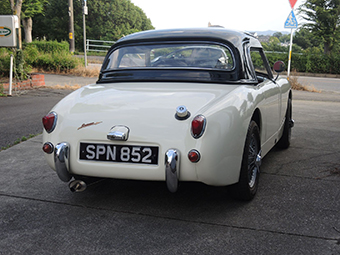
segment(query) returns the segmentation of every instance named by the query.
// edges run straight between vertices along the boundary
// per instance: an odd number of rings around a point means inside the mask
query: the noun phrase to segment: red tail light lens
[[[44,142],[43,148],[42,148],[45,153],[50,154],[54,151],[54,147],[52,143],[48,142],[46,142],[45,144]]]
[[[189,151],[188,155],[188,159],[193,163],[197,163],[200,159],[201,157],[199,152],[198,151],[193,149],[194,150]]]
[[[45,129],[48,133],[51,133],[54,129],[56,125],[57,119],[57,114],[54,112],[52,112],[50,113],[44,117],[42,119],[43,125]]]
[[[198,115],[192,120],[191,127],[191,132],[192,136],[196,139],[200,138],[203,134],[205,130],[206,124],[206,118],[202,115]]]

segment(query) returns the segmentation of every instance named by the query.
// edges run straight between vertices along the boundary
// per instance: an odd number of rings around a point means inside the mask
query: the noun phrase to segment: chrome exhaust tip
[[[73,192],[80,192],[84,191],[87,187],[86,183],[84,181],[78,180],[74,180],[69,183],[69,187],[72,193]]]

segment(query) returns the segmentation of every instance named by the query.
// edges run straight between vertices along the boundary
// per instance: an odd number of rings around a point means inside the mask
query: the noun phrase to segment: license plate
[[[102,144],[84,143],[80,143],[80,160],[100,161],[111,162],[131,163],[144,164],[158,164],[158,147],[152,146],[142,146],[122,145]]]

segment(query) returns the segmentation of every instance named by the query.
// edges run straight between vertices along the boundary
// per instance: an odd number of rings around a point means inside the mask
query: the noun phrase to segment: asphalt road
[[[118,180],[107,180],[94,184],[82,193],[71,193],[67,187],[45,163],[41,149],[41,135],[0,152],[0,254],[73,254],[81,252],[88,254],[340,254],[340,142],[340,96],[336,93],[314,93],[293,91],[293,116],[296,122],[293,130],[291,147],[287,150],[273,149],[263,160],[259,191],[254,200],[248,203],[236,201],[230,198],[225,189],[220,187],[211,187],[197,183],[182,183],[179,191],[174,194],[168,193],[165,183]],[[33,99],[44,104],[30,109],[34,111],[42,111],[44,115],[61,95],[59,91],[45,90],[45,99],[33,96],[29,93],[20,97],[23,100]],[[21,104],[8,120],[19,119],[26,125],[25,117],[34,119],[27,104]],[[0,99],[0,108],[3,109],[3,102],[14,98]],[[3,119],[1,114],[1,137],[3,137]],[[23,129],[19,124],[8,129]],[[37,112],[40,124],[41,114]]]
[[[66,90],[44,89],[40,89],[38,90],[33,90],[11,97],[0,97],[0,149],[9,145],[12,145],[15,141],[24,137],[28,137],[31,135],[36,135],[42,133],[42,117],[46,115],[55,104],[67,94],[72,91]]]
[[[309,87],[314,88],[321,91],[322,92],[327,92],[340,93],[340,79],[336,78],[315,77],[301,76],[299,77],[298,78],[298,82]]]

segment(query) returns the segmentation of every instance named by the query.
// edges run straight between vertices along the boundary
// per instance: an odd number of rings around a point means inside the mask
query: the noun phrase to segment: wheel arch
[[[259,129],[261,135],[262,125],[262,118],[261,113],[259,109],[260,108],[256,108],[252,116],[251,120],[252,122],[252,120],[255,121]]]

